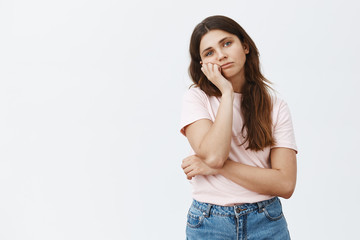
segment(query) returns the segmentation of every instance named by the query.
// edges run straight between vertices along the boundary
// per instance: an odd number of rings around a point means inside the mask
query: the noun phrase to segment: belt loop
[[[208,202],[207,208],[205,213],[204,211],[204,216],[207,217],[211,216],[210,215],[210,212],[211,208],[213,205],[209,203]]]
[[[262,202],[257,202],[259,214],[260,212],[261,214],[264,210],[264,206]]]

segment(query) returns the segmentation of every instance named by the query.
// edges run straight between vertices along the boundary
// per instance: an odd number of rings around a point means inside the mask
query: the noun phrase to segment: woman
[[[286,221],[283,215],[279,197],[290,198],[294,190],[296,182],[296,156],[297,150],[290,113],[287,104],[282,100],[270,94],[269,82],[260,72],[258,51],[253,41],[238,23],[228,17],[214,16],[207,18],[196,26],[191,37],[190,46],[191,63],[188,69],[195,86],[184,94],[181,122],[181,133],[187,137],[192,149],[191,156],[184,159],[181,166],[193,188],[193,202],[188,213],[186,232],[187,239],[204,239],[208,240],[223,239],[274,239],[278,240],[290,239]]]

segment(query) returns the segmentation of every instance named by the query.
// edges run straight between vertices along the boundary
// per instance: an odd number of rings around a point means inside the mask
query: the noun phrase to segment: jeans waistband
[[[275,201],[279,201],[278,197],[275,197],[270,199],[258,202],[252,203],[248,203],[239,205],[229,206],[222,206],[208,203],[200,202],[194,199],[193,200],[192,206],[202,211],[205,216],[209,216],[211,214],[226,216],[230,216],[241,215],[246,214],[255,210],[262,212],[264,207],[265,207]]]

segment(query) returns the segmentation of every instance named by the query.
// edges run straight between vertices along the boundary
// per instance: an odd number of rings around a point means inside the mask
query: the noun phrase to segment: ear
[[[247,43],[243,43],[243,46],[245,54],[248,54],[249,52],[249,47]]]

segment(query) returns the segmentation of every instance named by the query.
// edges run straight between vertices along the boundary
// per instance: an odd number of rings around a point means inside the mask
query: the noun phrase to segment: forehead
[[[236,35],[234,35],[225,31],[216,29],[217,30],[212,30],[205,34],[201,39],[199,48],[200,52],[204,49],[209,48],[207,47],[212,47],[216,46],[219,42],[221,40],[226,37],[233,37],[237,38]]]

